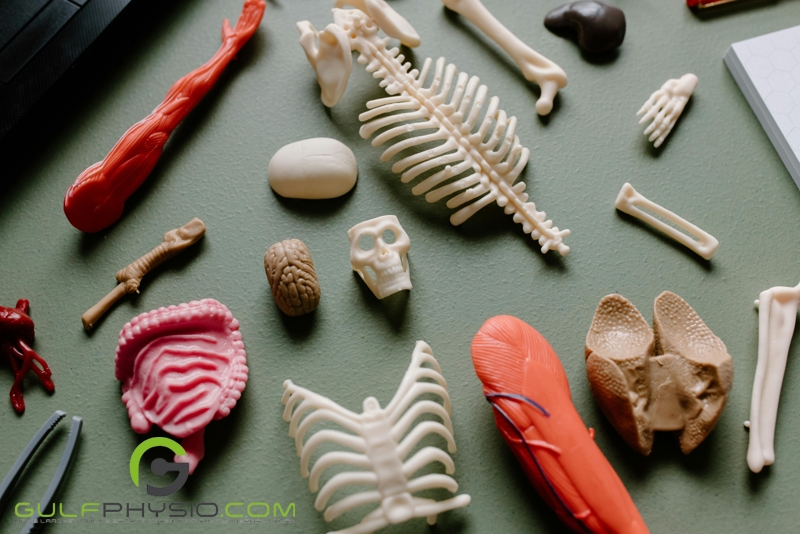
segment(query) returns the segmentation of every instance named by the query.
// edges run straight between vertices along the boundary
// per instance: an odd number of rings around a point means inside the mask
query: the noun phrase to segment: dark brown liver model
[[[625,17],[623,11],[615,7],[593,1],[580,1],[563,5],[549,12],[545,18],[544,23],[547,28],[555,33],[562,34],[564,30],[576,33],[579,47],[586,52],[593,53],[605,52],[620,46],[624,39],[626,27]]]

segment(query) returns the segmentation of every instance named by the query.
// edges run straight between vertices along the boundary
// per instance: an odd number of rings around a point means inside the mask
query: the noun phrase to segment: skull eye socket
[[[364,251],[368,251],[374,249],[374,238],[372,235],[365,233],[360,237],[359,242],[359,247]]]
[[[385,229],[382,235],[382,237],[383,241],[387,244],[391,244],[395,243],[396,239],[396,235],[394,231],[390,229]]]

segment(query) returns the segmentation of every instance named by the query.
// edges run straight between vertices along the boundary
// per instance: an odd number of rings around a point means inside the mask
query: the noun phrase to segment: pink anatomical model
[[[24,412],[25,407],[22,390],[22,381],[28,371],[33,371],[42,383],[48,392],[53,392],[55,388],[51,376],[51,372],[45,360],[38,355],[30,346],[34,338],[34,324],[29,315],[29,301],[21,298],[16,304],[16,308],[0,307],[0,355],[4,355],[9,362],[15,375],[15,379],[10,392],[10,399],[15,410],[19,413]]]
[[[187,456],[175,456],[175,462],[188,462],[190,475],[204,455],[204,429],[212,421],[227,416],[240,397],[247,381],[248,371],[244,346],[237,321],[226,306],[213,299],[205,299],[140,314],[125,325],[120,333],[115,360],[115,376],[122,384],[122,399],[127,407],[133,430],[139,433],[148,433],[154,424],[181,440]]]
[[[64,211],[70,223],[76,228],[84,232],[99,232],[118,220],[122,214],[126,199],[138,189],[152,171],[159,159],[165,144],[174,130],[214,85],[226,67],[255,32],[263,16],[266,6],[265,0],[246,0],[240,18],[233,29],[226,18],[222,26],[222,45],[214,56],[206,63],[175,82],[162,103],[149,115],[131,127],[120,139],[103,160],[89,167],[81,173],[67,192],[64,201]]]

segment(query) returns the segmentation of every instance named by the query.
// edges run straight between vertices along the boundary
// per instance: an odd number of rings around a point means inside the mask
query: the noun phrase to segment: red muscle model
[[[512,450],[539,494],[569,528],[576,532],[599,534],[648,534],[648,529],[622,482],[593,439],[593,431],[587,429],[573,406],[566,374],[555,352],[541,334],[518,318],[507,316],[498,316],[488,320],[473,339],[471,352],[476,373],[483,384],[484,394],[494,409],[495,421],[504,439]]]
[[[221,47],[207,63],[183,77],[174,84],[162,103],[147,117],[130,128],[115,145],[103,161],[97,163],[86,169],[68,190],[64,202],[64,211],[71,224],[83,232],[97,232],[109,226],[118,220],[122,213],[126,199],[142,184],[157,163],[165,144],[172,132],[213,86],[227,65],[255,32],[263,16],[266,6],[265,0],[246,0],[242,14],[233,30],[227,19],[223,22]]]
[[[22,381],[28,371],[33,371],[38,377],[48,392],[53,392],[55,388],[51,376],[51,372],[45,360],[40,357],[30,346],[34,338],[34,323],[28,314],[29,310],[29,301],[22,299],[17,302],[16,308],[0,307],[0,348],[12,367],[15,377],[10,393],[11,402],[14,408],[18,413],[22,413],[25,408],[22,390]]]

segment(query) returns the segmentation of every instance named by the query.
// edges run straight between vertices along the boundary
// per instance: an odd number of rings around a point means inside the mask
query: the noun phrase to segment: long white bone
[[[636,191],[629,183],[625,183],[622,188],[615,202],[615,207],[621,211],[648,223],[693,251],[706,260],[710,260],[718,247],[719,243],[717,239],[693,224],[674,213],[651,201]],[[694,239],[659,220],[640,208],[644,208],[666,219],[695,237]]]
[[[774,439],[779,399],[790,346],[794,332],[800,299],[800,284],[795,287],[774,287],[761,293],[755,303],[759,308],[759,334],[758,357],[751,402],[750,421],[745,422],[745,426],[750,427],[750,434],[747,460],[749,468],[756,473],[760,472],[764,466],[773,464],[775,459]]]
[[[298,454],[301,458],[301,476],[310,477],[308,489],[317,494],[315,507],[329,522],[348,511],[368,503],[380,503],[379,507],[366,515],[358,525],[329,534],[368,534],[387,525],[400,523],[415,517],[426,517],[429,524],[435,524],[437,514],[468,505],[471,497],[463,494],[441,501],[414,497],[412,493],[432,489],[445,489],[455,493],[459,486],[451,476],[455,471],[455,464],[447,452],[429,445],[406,459],[417,444],[425,437],[438,434],[445,440],[451,454],[457,451],[450,419],[451,407],[446,383],[428,345],[419,340],[412,355],[412,361],[395,395],[384,410],[373,396],[363,402],[363,413],[357,414],[346,409],[327,398],[286,381],[282,401],[285,406],[284,419],[290,423],[289,435],[295,439]],[[308,467],[314,452],[324,442],[336,443],[356,452],[332,451],[320,456],[309,471]],[[366,485],[376,488],[349,495],[327,506],[338,491],[349,487]],[[316,423],[335,423],[353,433],[329,429],[320,430],[304,442],[304,436]],[[320,479],[325,469],[338,465],[362,469],[337,473],[320,487]],[[444,465],[446,474],[427,474],[414,478],[413,474],[433,463]],[[412,428],[413,423],[422,415],[434,415],[443,421],[423,421]],[[441,397],[442,403],[417,398],[426,394]]]
[[[637,116],[644,114],[638,124],[642,124],[652,119],[652,123],[644,131],[645,136],[650,134],[649,141],[654,142],[654,147],[658,148],[663,142],[672,130],[677,120],[682,113],[698,82],[697,76],[693,74],[686,74],[679,79],[671,79],[664,83],[660,89],[654,92],[637,113]]]
[[[536,105],[536,110],[539,115],[548,115],[553,107],[553,101],[558,91],[567,85],[567,76],[563,69],[555,63],[532,49],[495,18],[479,0],[442,0],[443,4],[449,9],[458,13],[469,20],[507,52],[518,66],[526,79],[540,85],[541,93]]]

